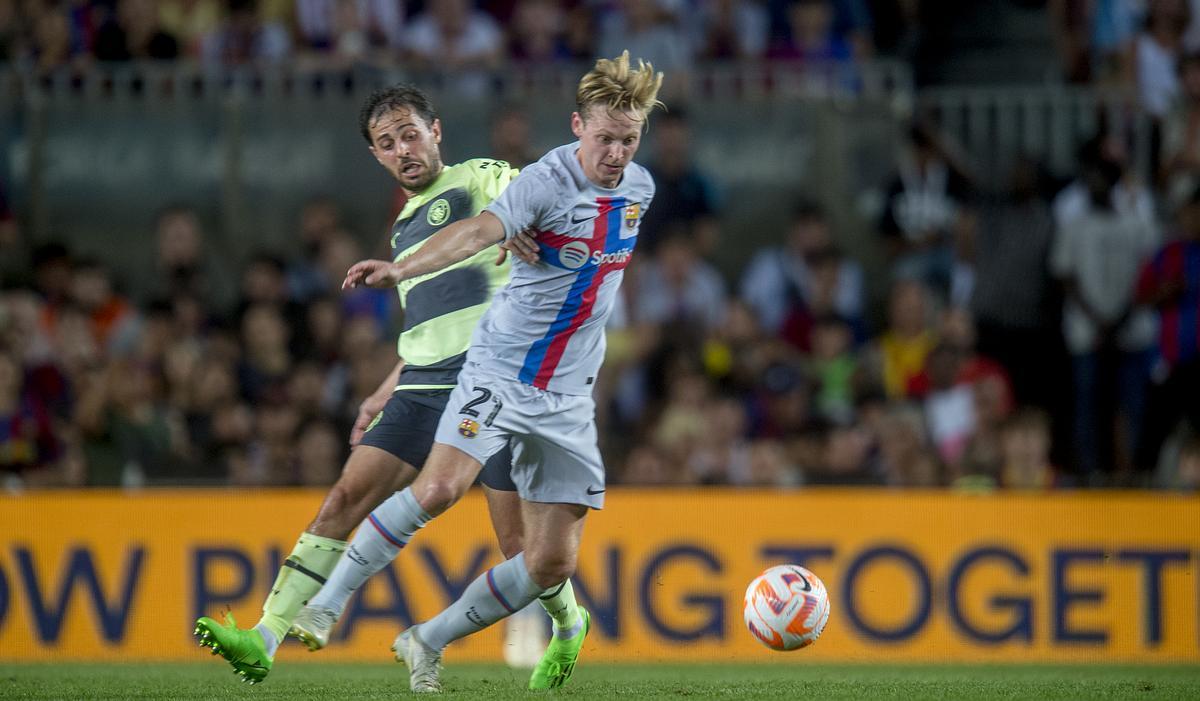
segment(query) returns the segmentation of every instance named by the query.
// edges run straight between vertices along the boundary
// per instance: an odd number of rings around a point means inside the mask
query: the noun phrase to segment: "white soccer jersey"
[[[656,190],[648,170],[632,162],[626,168],[619,186],[606,190],[587,179],[577,158],[578,142],[558,147],[525,169],[487,209],[502,221],[507,239],[526,228],[536,231],[542,262],[532,265],[516,260],[509,283],[499,290],[475,330],[466,361],[479,364],[486,373],[511,378],[538,388],[564,394],[589,395],[605,353],[605,323],[617,301],[617,292],[636,243],[639,225]]]

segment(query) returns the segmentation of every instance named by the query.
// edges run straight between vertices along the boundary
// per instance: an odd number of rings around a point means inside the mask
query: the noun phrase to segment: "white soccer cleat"
[[[401,633],[396,639],[391,649],[395,654],[396,660],[405,664],[410,672],[410,690],[417,693],[436,693],[442,690],[440,679],[441,661],[441,652],[428,647],[419,637],[415,626]]]
[[[328,644],[332,628],[337,623],[338,614],[330,608],[306,606],[297,614],[291,627],[289,633],[305,644],[310,651],[316,651],[322,649]]]

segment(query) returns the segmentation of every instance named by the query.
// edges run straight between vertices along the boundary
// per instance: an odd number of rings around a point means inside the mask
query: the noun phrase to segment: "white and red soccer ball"
[[[829,618],[830,606],[825,586],[811,571],[795,565],[782,565],[769,568],[752,581],[746,591],[744,606],[744,621],[751,634],[762,643],[773,650],[786,651],[807,647],[820,636]]]

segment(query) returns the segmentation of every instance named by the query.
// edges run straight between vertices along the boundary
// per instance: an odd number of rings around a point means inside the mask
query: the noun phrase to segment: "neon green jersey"
[[[406,361],[396,388],[419,389],[453,388],[476,324],[489,305],[495,292],[509,279],[510,263],[496,267],[497,247],[493,246],[441,271],[403,281],[397,288],[404,311],[404,325],[398,341],[398,353]],[[409,199],[393,226],[391,240],[392,260],[400,260],[420,248],[428,238],[450,223],[475,216],[502,192],[517,173],[507,162],[490,159],[472,159],[446,168],[425,190]]]

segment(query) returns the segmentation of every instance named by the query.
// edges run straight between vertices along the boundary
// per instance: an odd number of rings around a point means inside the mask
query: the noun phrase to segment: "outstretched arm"
[[[505,238],[504,228],[500,220],[490,212],[484,211],[478,215],[450,224],[431,237],[413,254],[395,263],[379,260],[368,260],[357,263],[349,269],[342,285],[343,289],[365,286],[377,288],[393,287],[403,280],[435,272],[466,259]]]

